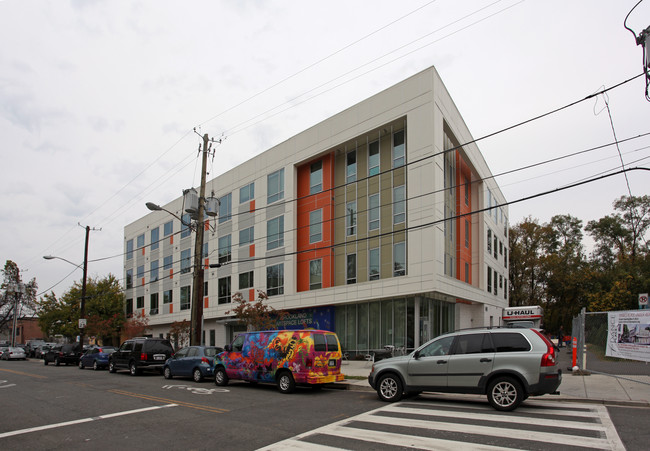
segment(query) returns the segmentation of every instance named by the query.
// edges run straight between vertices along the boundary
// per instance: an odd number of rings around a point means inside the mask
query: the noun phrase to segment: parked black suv
[[[77,343],[72,344],[58,345],[53,347],[44,354],[44,365],[48,365],[48,363],[53,362],[58,367],[61,363],[77,365],[82,352],[81,351],[81,346]]]
[[[168,339],[139,337],[127,340],[121,345],[119,349],[112,353],[109,358],[109,372],[114,373],[119,369],[129,369],[131,375],[135,376],[140,374],[142,370],[157,370],[162,374],[163,368],[167,359],[171,357],[174,353],[173,347]]]

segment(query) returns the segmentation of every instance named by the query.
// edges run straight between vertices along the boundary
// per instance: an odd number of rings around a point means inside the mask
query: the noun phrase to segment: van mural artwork
[[[244,333],[237,336],[231,345],[227,345],[225,351],[215,356],[215,384],[226,385],[229,378],[257,382],[266,382],[277,383],[281,392],[290,393],[297,384],[319,385],[344,380],[344,375],[340,373],[341,357],[340,345],[336,333],[320,330],[282,330]]]

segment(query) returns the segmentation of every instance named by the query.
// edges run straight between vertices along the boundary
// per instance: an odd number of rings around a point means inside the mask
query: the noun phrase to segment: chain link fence
[[[572,341],[571,346],[575,346],[575,361],[570,364],[575,365],[581,370],[594,373],[614,376],[627,375],[650,375],[650,366],[647,362],[643,362],[606,356],[608,329],[608,312],[586,312],[584,308],[579,315],[573,318],[572,327]]]

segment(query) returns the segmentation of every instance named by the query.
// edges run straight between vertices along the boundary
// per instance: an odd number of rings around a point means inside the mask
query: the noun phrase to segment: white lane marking
[[[40,426],[13,431],[2,433],[0,433],[0,438],[4,438],[28,433],[51,429],[89,422],[121,416],[149,411],[170,407],[174,407],[178,404],[166,404],[168,405],[156,406],[109,414],[102,415],[95,417],[86,418],[53,424]]]

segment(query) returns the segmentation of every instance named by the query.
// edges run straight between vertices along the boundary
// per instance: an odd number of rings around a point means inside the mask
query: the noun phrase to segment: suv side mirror
[[[419,360],[420,354],[420,350],[418,350],[413,353],[413,358],[417,360],[418,358]]]
[[[232,346],[230,344],[226,344],[228,345],[225,345],[224,350],[228,352],[232,352]]]

